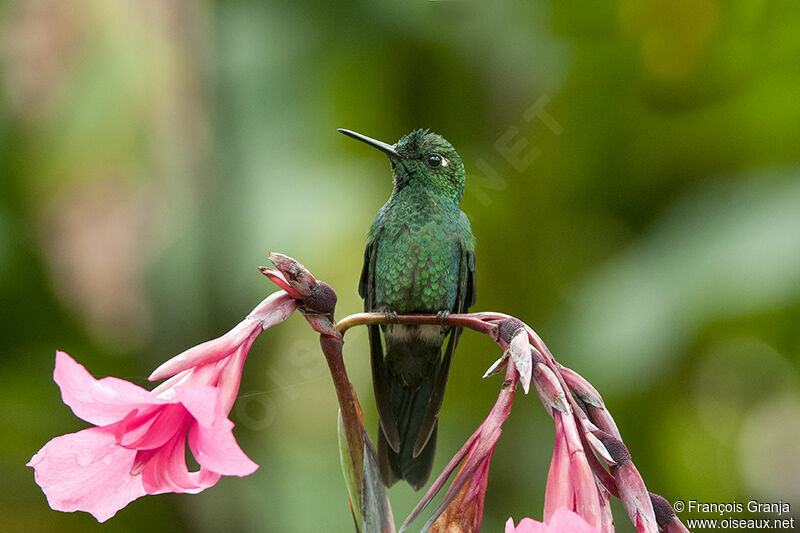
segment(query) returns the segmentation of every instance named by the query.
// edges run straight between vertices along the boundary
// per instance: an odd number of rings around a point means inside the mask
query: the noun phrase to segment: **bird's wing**
[[[376,248],[375,240],[367,241],[364,254],[364,259],[358,287],[358,293],[364,300],[364,311],[369,312],[373,310],[374,304],[374,269],[375,257],[374,248]]]
[[[391,407],[390,388],[388,377],[388,369],[386,368],[379,325],[368,325],[368,333],[370,348],[370,356],[373,379],[373,386],[379,418],[381,428],[389,445],[395,452],[399,452],[400,444],[400,438],[398,426]],[[376,311],[375,296],[375,267],[377,243],[377,235],[373,233],[367,243],[364,256],[364,261],[358,289],[360,295],[364,300],[364,308],[366,312]]]
[[[462,212],[460,217],[461,233],[460,245],[462,262],[459,280],[459,289],[457,297],[457,301],[461,303],[460,307],[456,312],[464,313],[475,304],[477,296],[476,287],[476,271],[475,248],[475,241],[472,235],[470,225],[466,215]]]

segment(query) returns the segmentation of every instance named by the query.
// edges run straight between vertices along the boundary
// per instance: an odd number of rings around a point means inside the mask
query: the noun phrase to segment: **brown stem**
[[[491,336],[494,327],[485,321],[507,316],[496,313],[471,313],[469,314],[451,314],[444,318],[431,314],[397,315],[395,322],[405,324],[430,325],[441,325],[453,327],[465,327]],[[339,333],[344,334],[347,330],[355,326],[364,325],[384,324],[388,322],[384,313],[367,312],[350,315],[335,323]]]
[[[353,467],[358,488],[362,485],[362,469],[364,444],[363,435],[363,422],[361,418],[359,406],[345,369],[342,353],[343,339],[326,335],[320,335],[321,346],[330,370],[341,412]]]

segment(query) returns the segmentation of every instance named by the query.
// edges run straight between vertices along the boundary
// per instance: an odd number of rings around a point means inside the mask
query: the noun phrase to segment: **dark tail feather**
[[[446,350],[440,364],[437,368],[433,384],[432,392],[427,409],[422,422],[414,445],[413,454],[415,456],[421,454],[435,430],[437,426],[438,417],[441,407],[448,379],[451,360],[462,331],[461,327],[451,330]]]
[[[426,413],[433,379],[418,389],[413,390],[403,386],[396,379],[392,378],[393,399],[397,399],[399,409],[395,412],[400,432],[400,449],[397,453],[388,445],[383,432],[379,432],[378,458],[380,469],[386,485],[390,486],[399,480],[405,479],[414,490],[418,490],[426,484],[432,470],[436,446],[438,422],[434,423],[428,442],[418,455],[414,457],[414,446],[420,426]]]
[[[430,476],[432,470],[436,447],[438,424],[435,424],[427,445],[416,458],[412,458],[408,447],[399,454],[393,451],[389,446],[383,433],[378,431],[378,444],[377,448],[379,467],[385,486],[390,487],[400,480],[405,479],[414,490],[418,490],[426,484]]]
[[[390,396],[391,390],[388,373],[384,360],[383,350],[379,326],[371,324],[368,328],[371,353],[371,363],[373,378],[373,386],[379,418],[379,433],[393,450],[400,451],[400,439],[399,432],[392,409]]]
[[[413,489],[417,490],[426,484],[432,469],[436,446],[438,420],[430,421],[429,409],[432,397],[441,397],[434,389],[442,382],[437,377],[442,367],[441,354],[441,346],[416,342],[412,349],[431,351],[426,357],[429,361],[435,361],[431,370],[422,383],[415,387],[409,387],[399,377],[388,372],[389,395],[393,417],[396,422],[399,434],[399,447],[396,452],[388,443],[382,431],[378,431],[378,458],[380,469],[386,485],[390,486],[398,480],[405,479]],[[418,454],[414,454],[415,444],[418,440],[421,431],[425,431],[426,435],[430,435]],[[411,349],[411,342],[402,346]],[[386,348],[393,348],[392,344],[388,344]]]

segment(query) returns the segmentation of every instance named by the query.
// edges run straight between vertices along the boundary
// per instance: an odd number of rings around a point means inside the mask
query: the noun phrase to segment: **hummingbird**
[[[437,437],[438,419],[451,363],[462,329],[443,326],[448,313],[465,313],[476,300],[474,239],[468,217],[458,208],[466,186],[463,162],[450,143],[441,136],[422,129],[413,131],[391,145],[346,129],[338,131],[378,149],[389,157],[392,173],[393,189],[389,199],[379,211],[368,233],[358,290],[367,312],[386,313],[387,324],[368,326],[373,382],[379,420],[377,447],[379,466],[384,484],[388,487],[404,478],[415,491],[425,485],[432,470]],[[395,322],[398,314],[437,314],[442,325],[404,325]]]

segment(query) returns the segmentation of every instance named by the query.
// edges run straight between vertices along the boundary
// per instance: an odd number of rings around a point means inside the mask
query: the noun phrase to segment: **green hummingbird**
[[[397,314],[436,314],[443,319],[450,313],[464,313],[475,303],[475,243],[468,218],[459,208],[465,186],[465,173],[461,159],[450,143],[441,136],[426,130],[415,130],[391,145],[345,129],[338,129],[344,134],[366,143],[388,155],[392,168],[393,190],[389,199],[379,211],[368,233],[359,288],[365,311],[387,313],[387,325],[369,327],[372,372],[379,422],[377,451],[380,470],[386,487],[404,478],[415,491],[425,485],[431,472],[436,444],[438,420],[451,362],[462,329],[438,325],[403,325],[392,322]],[[385,339],[385,355],[380,331]],[[444,355],[441,350],[447,338]]]

